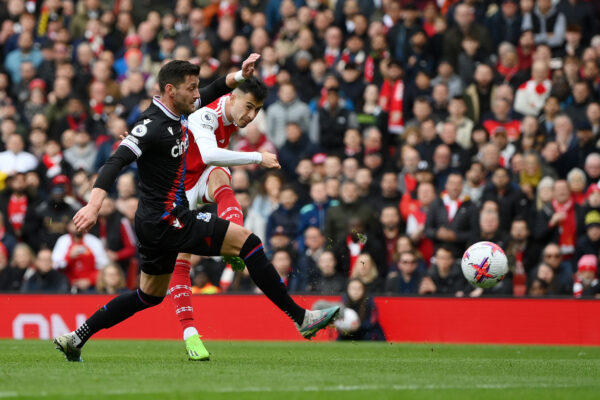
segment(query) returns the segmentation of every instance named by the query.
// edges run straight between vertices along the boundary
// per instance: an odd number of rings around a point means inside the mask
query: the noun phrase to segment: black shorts
[[[158,275],[172,273],[178,253],[189,253],[206,256],[215,256],[219,255],[230,222],[219,218],[215,214],[198,211],[191,211],[183,207],[178,207],[171,213],[175,218],[170,224],[166,220],[146,219],[140,219],[136,214],[135,229],[139,241],[138,248],[140,259],[140,267],[143,272],[150,275]]]

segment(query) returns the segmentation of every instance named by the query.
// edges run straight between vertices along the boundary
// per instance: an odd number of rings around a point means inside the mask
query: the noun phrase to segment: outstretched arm
[[[125,145],[121,145],[117,149],[100,170],[91,193],[88,204],[79,210],[73,219],[76,227],[79,232],[88,232],[95,224],[103,201],[107,194],[107,192],[116,179],[120,171],[136,159],[136,154]]]
[[[232,166],[254,164],[258,164],[266,168],[281,168],[275,154],[267,152],[241,152],[224,149],[219,147],[217,143],[217,139],[214,132],[218,127],[218,116],[213,111],[206,109],[202,109],[192,114],[188,120],[188,126],[193,135],[200,152],[201,157],[205,164],[217,166]]]

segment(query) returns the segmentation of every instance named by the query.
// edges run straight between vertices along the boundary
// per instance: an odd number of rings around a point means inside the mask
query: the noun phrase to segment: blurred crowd
[[[377,321],[371,294],[474,296],[491,295],[589,297],[600,292],[597,276],[600,235],[600,2],[581,0],[81,0],[0,0],[0,291],[71,293],[114,293],[137,286],[138,266],[133,226],[138,194],[136,164],[123,171],[102,208],[97,226],[84,236],[76,232],[70,218],[87,200],[97,172],[158,92],[157,73],[163,63],[180,58],[199,65],[201,86],[235,69],[252,51],[262,55],[256,73],[270,89],[263,112],[231,144],[235,151],[276,151],[283,169],[266,171],[254,166],[232,168],[232,186],[245,213],[245,225],[263,239],[279,275],[293,293],[343,294],[347,306],[355,310],[363,322]],[[463,278],[459,263],[466,246],[484,240],[498,243],[508,254],[510,273],[498,286],[486,290],[473,288]],[[194,293],[257,291],[246,271],[235,272],[218,258],[196,257],[193,261]]]

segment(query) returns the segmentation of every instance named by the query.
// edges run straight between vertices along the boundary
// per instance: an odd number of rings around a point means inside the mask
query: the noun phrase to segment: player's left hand
[[[254,74],[256,61],[260,58],[260,54],[256,53],[253,53],[243,62],[242,67],[242,74],[245,79],[247,79],[251,78]]]
[[[95,224],[98,218],[99,208],[96,208],[89,204],[80,209],[73,218],[74,223],[76,228],[79,233],[87,233]]]
[[[119,136],[121,140],[125,140],[125,139],[128,135],[129,134],[126,130],[122,135]]]

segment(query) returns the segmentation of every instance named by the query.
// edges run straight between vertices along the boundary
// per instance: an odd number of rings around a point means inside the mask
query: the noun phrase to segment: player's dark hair
[[[184,82],[189,75],[198,77],[200,70],[199,66],[192,64],[187,61],[177,60],[173,60],[163,66],[160,70],[158,76],[159,87],[161,93],[164,93],[167,83],[176,86]]]
[[[244,93],[250,93],[256,101],[260,102],[264,102],[267,96],[268,92],[266,85],[260,80],[255,77],[250,77],[252,78],[247,79],[241,83],[236,89],[241,91]]]

